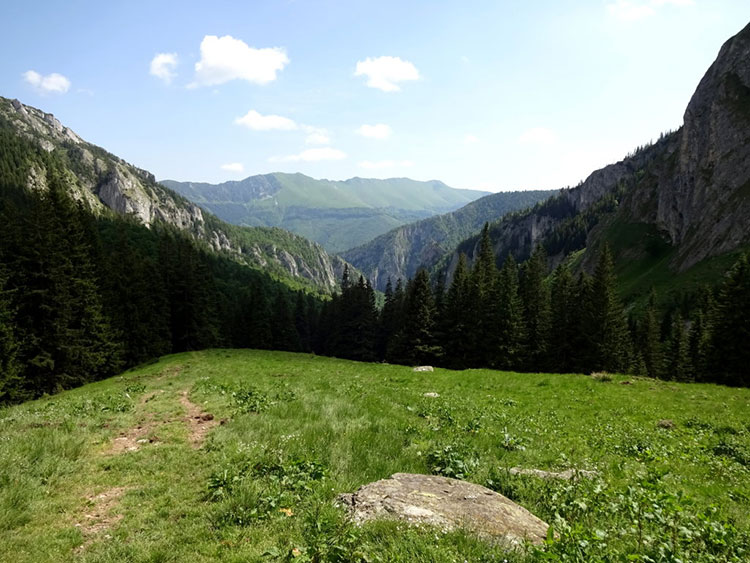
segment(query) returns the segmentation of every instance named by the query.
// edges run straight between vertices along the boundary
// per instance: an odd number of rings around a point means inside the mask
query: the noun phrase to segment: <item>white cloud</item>
[[[402,161],[383,160],[381,161],[362,161],[358,163],[359,167],[367,169],[379,169],[399,167],[408,167],[413,166],[414,162],[406,160]]]
[[[518,139],[521,144],[526,144],[549,145],[554,144],[557,140],[557,136],[552,130],[542,127],[537,127],[526,130]]]
[[[479,139],[474,135],[470,134],[466,134],[464,137],[463,142],[465,144],[475,144],[479,142]]]
[[[256,131],[281,130],[294,130],[298,129],[298,125],[291,119],[282,116],[274,115],[262,115],[255,110],[251,110],[245,115],[235,119],[235,123]]]
[[[328,147],[319,148],[307,149],[296,155],[270,157],[269,162],[296,162],[300,161],[307,162],[312,162],[330,160],[342,160],[348,156],[342,151]]]
[[[158,53],[152,60],[150,64],[150,74],[158,78],[168,85],[177,75],[175,71],[178,61],[178,57],[176,53]]]
[[[617,19],[626,22],[632,22],[644,19],[649,17],[655,15],[658,9],[664,6],[686,7],[695,5],[695,0],[615,0],[607,4],[607,9],[609,13]]]
[[[393,92],[401,90],[397,82],[418,80],[420,77],[418,70],[411,62],[403,60],[398,57],[386,56],[372,58],[368,58],[363,61],[358,61],[356,67],[355,76],[359,76],[364,75],[368,77],[367,86],[379,89],[385,92]]]
[[[372,125],[364,124],[356,130],[357,133],[365,137],[383,140],[389,138],[393,130],[386,124],[378,124]]]
[[[236,173],[240,173],[244,172],[244,165],[241,163],[228,163],[220,166],[221,169],[227,171]]]
[[[303,125],[302,127],[308,134],[305,140],[306,144],[315,145],[327,145],[331,143],[330,135],[326,129],[311,126]]]
[[[217,85],[237,79],[245,80],[249,82],[263,85],[275,81],[277,72],[282,70],[289,60],[284,49],[279,47],[255,49],[249,46],[244,42],[229,35],[221,37],[206,35],[200,44],[201,58],[195,65],[195,81],[189,87]]]
[[[69,79],[61,74],[53,73],[46,75],[42,75],[33,70],[29,70],[22,75],[25,81],[43,94],[51,93],[64,94],[70,89],[71,83]]]

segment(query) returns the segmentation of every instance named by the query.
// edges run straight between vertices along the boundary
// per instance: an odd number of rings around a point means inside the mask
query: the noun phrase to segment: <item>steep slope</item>
[[[301,174],[274,173],[249,177],[240,181],[231,181],[218,184],[183,182],[164,180],[163,184],[225,220],[236,225],[281,227],[320,243],[330,252],[338,252],[361,244],[393,228],[415,220],[456,209],[486,194],[479,191],[453,189],[438,181],[420,182],[406,178],[378,179],[353,178],[345,181],[317,180]]]
[[[344,262],[340,258],[328,255],[322,247],[299,236],[274,228],[242,228],[227,224],[157,182],[153,175],[132,165],[96,146],[84,141],[70,129],[62,125],[53,115],[13,100],[0,97],[0,128],[7,133],[32,142],[38,149],[58,160],[65,171],[66,183],[75,199],[85,202],[96,213],[114,212],[132,216],[146,226],[161,222],[190,233],[194,238],[212,249],[232,256],[238,262],[264,270],[295,285],[304,285],[326,291],[333,290],[343,270]],[[15,170],[1,170],[3,176],[12,175],[30,189],[45,189],[48,175],[43,161],[30,150],[24,162],[18,162]]]
[[[496,220],[507,213],[530,207],[540,201],[553,195],[557,191],[526,191],[497,193],[486,196],[470,203],[458,210],[396,228],[361,246],[342,253],[343,257],[363,272],[372,282],[376,289],[384,290],[388,279],[412,278],[420,266],[431,267],[447,252],[454,248],[463,239],[478,231],[485,222]]]
[[[491,235],[499,264],[510,251],[523,260],[537,243],[546,246],[553,266],[578,250],[586,249],[577,263],[589,269],[597,250],[605,241],[612,246],[616,256],[618,272],[624,280],[625,297],[636,298],[644,294],[653,283],[666,291],[689,290],[691,285],[717,278],[732,255],[750,244],[750,74],[750,29],[749,25],[725,44],[701,81],[684,114],[684,124],[679,130],[662,136],[656,144],[640,149],[620,162],[594,172],[579,187],[561,191],[560,195],[528,212],[510,217],[492,226]],[[444,263],[449,278],[461,251],[473,258],[479,249],[477,236],[463,242]]]

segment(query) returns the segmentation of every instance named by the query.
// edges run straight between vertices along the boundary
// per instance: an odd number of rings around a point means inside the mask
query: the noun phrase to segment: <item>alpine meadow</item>
[[[0,560],[16,563],[343,562],[540,562],[741,563],[750,561],[750,23],[750,7],[737,0],[635,0],[441,3],[271,2],[162,5],[59,3],[36,0],[7,7],[0,85]]]

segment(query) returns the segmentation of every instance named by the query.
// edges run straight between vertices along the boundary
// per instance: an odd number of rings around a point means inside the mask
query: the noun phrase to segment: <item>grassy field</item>
[[[663,382],[620,376],[596,378],[579,375],[518,374],[479,370],[414,373],[407,367],[359,363],[297,354],[251,351],[215,350],[167,357],[114,378],[48,398],[0,410],[0,562],[395,561],[750,561],[750,390]],[[333,502],[337,495],[396,472],[439,473],[488,486],[515,500],[549,523],[558,535],[542,548],[512,554],[467,535],[385,522],[355,528]],[[568,482],[509,475],[508,467],[598,470],[598,479]],[[439,398],[423,397],[425,392],[438,392]]]

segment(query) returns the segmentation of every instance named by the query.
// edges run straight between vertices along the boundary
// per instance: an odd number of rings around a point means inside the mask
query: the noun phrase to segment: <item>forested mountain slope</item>
[[[453,189],[439,181],[420,182],[406,178],[376,179],[354,178],[344,181],[317,180],[302,174],[273,173],[217,184],[186,182],[166,180],[162,183],[226,221],[237,225],[281,227],[320,243],[330,252],[339,252],[366,242],[398,226],[433,215],[454,210],[486,194],[482,191]]]
[[[653,145],[642,147],[621,161],[594,172],[578,187],[561,191],[559,195],[526,212],[515,214],[491,225],[490,234],[498,264],[510,253],[523,261],[537,244],[544,245],[553,266],[580,250],[577,263],[589,270],[599,247],[606,242],[612,247],[625,298],[644,298],[653,284],[665,293],[679,293],[704,281],[716,281],[739,251],[750,243],[750,69],[750,25],[724,44],[718,56],[701,81],[684,114],[684,124],[676,131],[664,135]],[[444,264],[449,281],[457,264],[460,253],[466,253],[471,261],[477,258],[480,237],[475,236],[461,243]]]
[[[556,193],[551,191],[532,191],[504,192],[491,194],[474,201],[455,211],[398,227],[359,247],[343,252],[342,256],[364,273],[377,289],[384,291],[389,277],[395,283],[398,278],[406,279],[413,277],[419,267],[431,267],[447,252],[451,251],[459,242],[479,231],[485,222],[497,220],[507,213],[530,207]]]
[[[85,141],[58,121],[53,115],[13,100],[0,97],[0,127],[4,134],[0,149],[8,153],[15,139],[31,142],[35,149],[7,155],[0,173],[4,178],[14,177],[16,184],[35,190],[44,190],[47,186],[47,163],[42,154],[51,155],[63,170],[66,189],[74,199],[85,202],[94,213],[101,214],[108,209],[122,215],[129,215],[147,227],[157,224],[170,225],[190,234],[193,238],[214,251],[225,253],[240,263],[259,268],[296,286],[302,285],[327,292],[333,290],[343,271],[344,263],[340,258],[328,255],[321,246],[291,233],[275,228],[242,228],[227,224],[157,182],[152,174],[130,164],[100,148]]]

